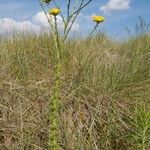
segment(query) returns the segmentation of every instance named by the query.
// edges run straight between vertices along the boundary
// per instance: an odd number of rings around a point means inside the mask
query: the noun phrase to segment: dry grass
[[[125,42],[113,42],[104,35],[100,35],[86,40],[75,40],[67,41],[64,47],[62,65],[63,67],[61,101],[60,116],[60,144],[63,150],[138,150],[136,149],[146,150],[150,149],[150,89],[150,36],[146,35],[139,36],[136,38],[132,38]],[[14,38],[10,40],[1,40],[0,43],[0,149],[5,150],[44,150],[48,149],[48,112],[48,103],[51,96],[51,90],[53,83],[53,52],[54,46],[51,37],[45,35],[38,37],[32,37]]]

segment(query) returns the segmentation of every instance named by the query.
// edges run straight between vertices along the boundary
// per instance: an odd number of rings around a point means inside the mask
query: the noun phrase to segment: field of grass
[[[150,150],[150,36],[146,34],[131,38],[125,41],[114,42],[108,38],[103,34],[90,38],[84,39],[68,40],[63,46],[63,56],[61,61],[62,69],[62,77],[61,104],[59,109],[60,119],[59,143],[63,150]],[[0,39],[0,150],[44,150],[48,149],[48,130],[49,120],[48,116],[49,112],[49,102],[53,85],[54,76],[53,78],[54,57],[53,50],[55,49],[52,38],[46,35],[41,35],[40,37],[32,36],[25,36],[21,38],[14,38],[7,40]]]

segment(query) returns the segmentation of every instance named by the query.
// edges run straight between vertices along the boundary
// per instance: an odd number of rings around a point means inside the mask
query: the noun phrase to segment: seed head
[[[53,0],[43,0],[43,2],[48,4],[49,3]]]

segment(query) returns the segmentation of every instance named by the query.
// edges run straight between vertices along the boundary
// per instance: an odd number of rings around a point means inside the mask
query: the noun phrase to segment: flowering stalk
[[[61,87],[60,88],[61,80],[61,70],[60,57],[61,59],[60,54],[61,56],[60,49],[59,37],[57,25],[57,20],[56,16],[54,16],[55,22],[55,39],[56,55],[56,64],[54,70],[54,82],[53,93],[52,97],[50,101],[51,101],[50,106],[50,116],[49,118],[51,122],[49,130],[49,142],[48,140],[49,148],[52,150],[57,150],[59,149],[58,138],[59,124],[58,120],[59,122],[59,115],[58,110],[59,112],[60,95],[60,91]]]
[[[95,23],[96,21],[96,25],[95,26],[89,35],[90,36],[92,36],[95,31],[100,23],[103,22],[104,22],[105,18],[102,16],[93,16],[92,18]]]
[[[49,14],[54,17],[54,25],[47,14],[47,11],[45,10],[43,5],[42,2],[40,3],[43,10],[46,16],[52,30],[53,35],[51,36],[54,38],[55,50],[55,58],[54,77],[54,81],[53,92],[50,101],[50,107],[49,105],[50,111],[49,118],[50,122],[49,133],[49,141],[48,139],[49,149],[52,150],[58,150],[60,149],[58,141],[59,121],[59,113],[61,86],[61,60],[62,46],[58,29],[57,22],[57,17],[56,17],[59,13],[62,18],[64,25],[64,27],[63,42],[67,39],[68,35],[69,34],[74,23],[82,9],[84,8],[94,0],[80,0],[82,1],[74,0],[68,0],[67,7],[67,17],[64,17],[64,16],[61,12],[57,3],[55,0],[43,0],[46,4],[47,7],[50,2],[53,2],[56,7],[57,8],[50,9]],[[94,21],[97,22],[97,23],[92,32],[93,33],[96,29],[98,25],[102,18],[97,17]],[[70,2],[74,2],[74,4],[71,8],[72,3]],[[71,10],[72,7],[72,12]]]
[[[60,43],[58,30],[57,23],[57,19],[56,15],[60,13],[60,9],[55,8],[49,11],[49,14],[46,13],[48,12],[45,10],[43,5],[41,1],[40,3],[42,8],[47,18],[49,24],[52,30],[52,36],[54,40],[55,48],[55,56],[56,62],[55,60],[54,75],[54,84],[51,99],[50,97],[49,109],[50,113],[49,114],[49,122],[50,120],[49,131],[48,141],[49,149],[52,150],[59,150],[58,138],[59,124],[59,112],[58,114],[60,99],[60,91],[61,77],[60,79],[61,72],[60,74],[61,70],[60,59],[61,58]],[[54,18],[55,23],[53,25],[48,15],[52,15]],[[50,0],[47,0],[46,3],[50,2]]]

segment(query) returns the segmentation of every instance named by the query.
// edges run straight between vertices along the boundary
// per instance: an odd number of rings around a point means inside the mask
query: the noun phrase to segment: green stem
[[[95,27],[93,29],[89,35],[89,37],[93,35],[93,34],[97,28],[99,24],[100,23],[96,23]]]
[[[69,18],[70,14],[70,10],[71,0],[68,0],[67,9],[67,18]]]
[[[49,118],[51,122],[49,130],[49,146],[50,150],[59,150],[58,135],[59,128],[59,124],[58,119],[59,121],[59,115],[58,110],[59,112],[60,95],[60,91],[61,87],[60,88],[61,80],[61,76],[60,71],[61,73],[60,55],[61,55],[60,52],[60,48],[59,37],[57,25],[57,20],[56,16],[54,16],[55,22],[55,39],[56,55],[56,64],[54,70],[54,85],[52,97],[50,103],[51,101],[50,106],[50,114]]]
[[[56,16],[54,16],[55,22],[55,38],[56,36],[55,40],[55,44],[57,55],[57,59],[59,60],[61,56],[59,55],[61,55],[60,50],[60,42],[59,37],[57,24],[57,20]]]
[[[61,68],[60,67],[60,63],[57,63],[56,66],[54,74],[55,74],[55,81],[54,81],[55,83],[53,91],[53,95],[51,99],[50,108],[50,116],[49,118],[51,122],[50,126],[49,135],[49,142],[50,150],[57,150],[59,149],[58,138],[59,124],[58,120],[59,122],[59,114],[58,112],[60,100],[60,72]]]
[[[67,38],[70,31],[72,29],[72,27],[77,17],[78,17],[79,14],[83,5],[84,0],[81,1],[80,6],[79,6],[78,11],[76,11],[76,13],[74,13],[68,17],[66,24],[65,24],[65,29],[64,29],[64,38],[63,41],[65,41]],[[70,25],[69,28],[67,29],[68,26],[70,22]],[[73,16],[75,17],[73,18]],[[72,22],[71,19],[72,19]],[[74,16],[75,15],[75,16]],[[73,18],[73,19],[72,18]]]

